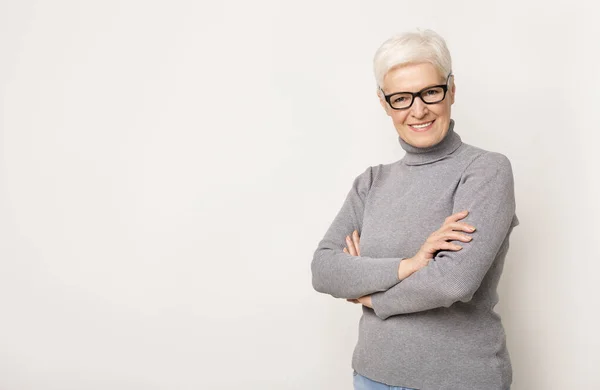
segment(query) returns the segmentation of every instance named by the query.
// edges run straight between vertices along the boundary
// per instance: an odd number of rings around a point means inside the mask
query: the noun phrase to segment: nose
[[[413,104],[411,108],[411,114],[416,118],[423,118],[426,114],[427,116],[428,110],[427,105],[424,103],[420,97],[416,97],[413,102]]]

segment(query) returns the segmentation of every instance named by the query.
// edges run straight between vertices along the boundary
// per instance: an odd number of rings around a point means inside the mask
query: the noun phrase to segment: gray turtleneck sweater
[[[493,310],[498,301],[497,288],[508,249],[511,230],[520,223],[516,215],[512,167],[506,156],[478,148],[462,142],[451,120],[449,130],[441,142],[429,148],[417,148],[397,137],[406,154],[397,162],[369,167],[355,179],[340,210],[315,251],[311,265],[314,289],[337,298],[356,298],[371,294],[373,309],[362,306],[358,340],[352,359],[352,367],[358,373],[376,381],[391,385],[426,390],[507,390],[512,382],[512,370],[500,316]],[[477,227],[470,242],[451,241],[463,247],[460,251],[439,251],[428,265],[402,281],[397,278],[400,259],[414,256],[430,234],[441,227],[446,217],[466,209],[470,212],[462,221]],[[360,233],[361,256],[353,256],[343,252],[346,236],[356,229]]]

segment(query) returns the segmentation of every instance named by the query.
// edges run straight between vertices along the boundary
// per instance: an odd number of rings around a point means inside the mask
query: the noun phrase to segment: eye
[[[435,96],[441,93],[440,89],[436,88],[431,89],[427,90],[425,92],[426,97],[427,96]]]
[[[402,104],[400,103],[405,103],[407,100],[408,99],[404,96],[397,96],[399,97],[395,97],[392,102],[395,103]]]

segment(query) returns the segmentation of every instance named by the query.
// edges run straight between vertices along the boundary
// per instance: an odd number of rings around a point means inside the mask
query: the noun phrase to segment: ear
[[[454,74],[452,77],[451,93],[450,92],[451,98],[451,105],[454,104],[455,98],[456,87],[454,78]]]
[[[377,89],[377,92],[376,92],[379,99],[381,105],[384,110],[388,116],[391,116],[391,109],[385,100],[383,96],[383,94],[380,89]]]

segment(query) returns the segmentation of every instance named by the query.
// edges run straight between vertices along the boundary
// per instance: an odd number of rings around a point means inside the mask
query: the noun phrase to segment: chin
[[[424,148],[432,146],[440,142],[444,138],[437,132],[429,132],[421,134],[415,133],[411,130],[407,129],[404,136],[401,136],[406,142],[413,146],[420,148]]]
[[[423,148],[433,146],[437,144],[442,141],[446,134],[445,129],[439,128],[439,123],[434,123],[433,127],[427,131],[423,132],[417,132],[413,130],[408,126],[404,126],[402,130],[405,136],[401,138],[403,138],[410,144],[416,147]]]

